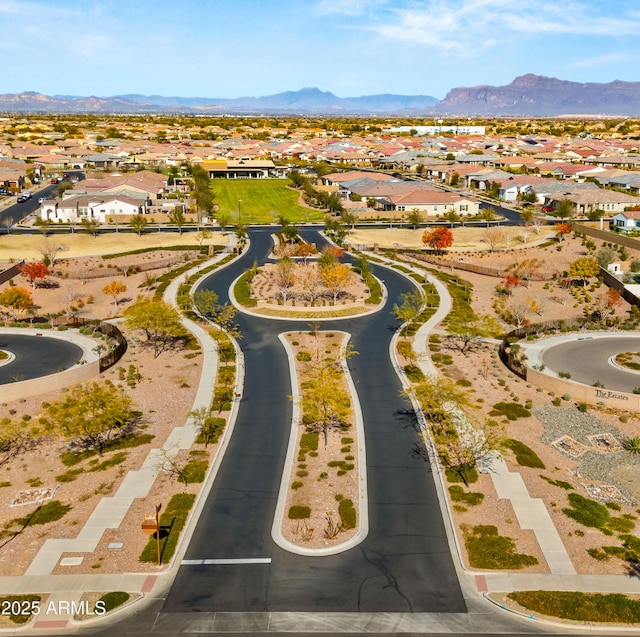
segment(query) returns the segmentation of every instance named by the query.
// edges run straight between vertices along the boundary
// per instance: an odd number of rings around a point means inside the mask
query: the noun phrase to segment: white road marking
[[[265,557],[258,557],[254,558],[241,558],[219,559],[184,560],[182,560],[181,565],[223,565],[246,564],[268,564],[272,562],[271,558]]]

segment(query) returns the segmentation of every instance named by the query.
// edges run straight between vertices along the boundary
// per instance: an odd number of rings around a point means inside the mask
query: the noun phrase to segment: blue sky
[[[312,86],[346,97],[384,93],[433,95],[441,100],[450,88],[483,84],[504,85],[520,74],[532,73],[581,82],[640,81],[640,3],[634,0],[33,0],[0,0],[0,58],[3,62],[0,78],[0,94],[32,90],[47,94],[109,96],[128,93],[212,97],[260,96]]]

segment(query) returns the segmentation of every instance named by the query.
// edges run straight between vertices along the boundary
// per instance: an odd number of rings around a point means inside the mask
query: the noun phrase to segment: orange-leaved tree
[[[43,261],[33,261],[20,266],[18,266],[20,273],[28,279],[34,288],[38,279],[43,279],[50,273],[46,265]]]
[[[442,252],[453,244],[453,234],[450,229],[443,227],[437,227],[430,231],[425,231],[422,237],[422,242],[427,246],[438,253]]]

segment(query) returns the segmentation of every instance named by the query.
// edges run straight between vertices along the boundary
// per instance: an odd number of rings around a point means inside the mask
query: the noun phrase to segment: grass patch
[[[545,469],[545,465],[538,455],[529,447],[520,441],[513,439],[506,439],[503,444],[514,453],[517,463],[521,466],[540,469]]]
[[[498,402],[493,406],[492,411],[488,414],[491,416],[505,416],[508,420],[513,421],[517,420],[519,418],[531,417],[531,412],[519,403],[513,402]]]
[[[257,307],[257,300],[251,296],[249,280],[253,276],[251,272],[246,272],[241,276],[239,277],[234,286],[233,292],[238,303],[245,307]]]
[[[571,484],[565,481],[559,480],[554,480],[542,475],[539,477],[544,480],[550,484],[550,485],[558,487],[567,490],[572,490],[575,488]]]
[[[531,611],[558,618],[593,623],[640,623],[640,600],[632,600],[621,594],[609,594],[585,593],[570,591],[521,591],[508,593],[508,598]]]
[[[515,543],[511,538],[499,535],[497,527],[490,525],[482,525],[471,527],[465,526],[462,531],[469,559],[469,563],[472,568],[508,570],[517,570],[539,563],[536,557],[515,552]]]
[[[168,563],[172,558],[176,548],[180,533],[186,522],[190,510],[195,500],[195,494],[176,494],[170,499],[165,511],[161,514],[159,522],[160,530],[161,563]],[[139,556],[140,562],[157,563],[157,548],[155,532]]]
[[[484,494],[479,492],[466,492],[460,485],[453,485],[448,488],[452,502],[462,503],[471,506],[475,506],[481,504],[484,498]]]
[[[568,496],[570,506],[562,509],[563,513],[578,523],[591,528],[597,528],[607,535],[613,535],[614,532],[627,533],[635,528],[635,516],[625,515],[618,517],[611,516],[609,509],[605,506],[593,500],[584,497],[576,493],[570,493]]]
[[[134,435],[124,436],[105,443],[102,453],[123,449],[132,448],[147,444],[155,437],[151,434],[140,433]],[[91,449],[81,452],[64,452],[60,457],[63,464],[69,467],[76,465],[84,460],[99,455],[96,450]]]
[[[326,212],[322,210],[311,209],[298,205],[299,191],[288,187],[292,183],[288,180],[278,179],[244,180],[238,180],[216,179],[212,184],[216,194],[216,203],[220,210],[227,212],[235,220],[238,216],[238,201],[242,200],[242,222],[246,224],[262,224],[275,222],[273,210],[285,217],[293,224],[305,221],[321,220]]]
[[[13,527],[19,527],[23,528],[28,527],[47,524],[59,520],[71,510],[73,506],[63,504],[58,500],[53,500],[40,506],[31,513],[21,518],[16,518],[4,524],[4,529],[10,529]],[[15,532],[9,530],[8,535],[15,535]]]
[[[463,477],[457,472],[450,468],[445,468],[445,474],[448,482],[453,483],[464,483]],[[472,467],[464,471],[464,476],[467,484],[472,484],[478,481],[479,477],[478,473],[475,467]]]
[[[96,603],[94,607],[94,612],[99,601],[107,613],[108,612],[118,607],[127,602],[130,598],[130,594],[122,591],[115,591],[104,594]]]
[[[303,451],[315,451],[318,449],[319,437],[319,432],[306,432],[301,435],[300,444],[300,449]]]
[[[201,483],[204,481],[209,464],[208,458],[200,458],[197,456],[193,456],[185,466],[182,471],[184,478],[189,484],[196,483]]]
[[[41,600],[41,595],[28,594],[26,595],[13,595],[0,597],[0,608],[3,612],[1,613],[12,622],[16,624],[23,624],[28,622],[31,618],[33,614],[31,611],[39,608],[39,604]],[[19,612],[15,614],[12,613],[13,610],[18,610]],[[8,614],[5,614],[5,608]]]
[[[125,461],[128,454],[125,452],[118,452],[109,458],[103,461],[91,468],[91,471],[104,471]]]

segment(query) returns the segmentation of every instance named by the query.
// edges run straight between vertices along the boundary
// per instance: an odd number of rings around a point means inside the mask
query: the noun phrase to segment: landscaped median
[[[356,353],[348,347],[349,335],[342,332],[323,332],[315,330],[310,332],[293,332],[279,335],[288,353],[292,379],[294,411],[286,465],[289,469],[283,477],[273,534],[275,541],[287,550],[308,554],[331,554],[345,550],[365,538],[368,527],[366,496],[366,462],[362,421],[359,405],[345,360]]]
[[[386,298],[382,284],[373,274],[370,264],[366,259],[360,259],[354,268],[338,261],[342,251],[332,249],[324,252],[317,263],[294,263],[287,255],[274,264],[269,264],[260,268],[255,265],[246,271],[234,282],[230,296],[236,307],[250,313],[275,318],[320,320],[325,319],[346,318],[370,313],[381,308]]]

